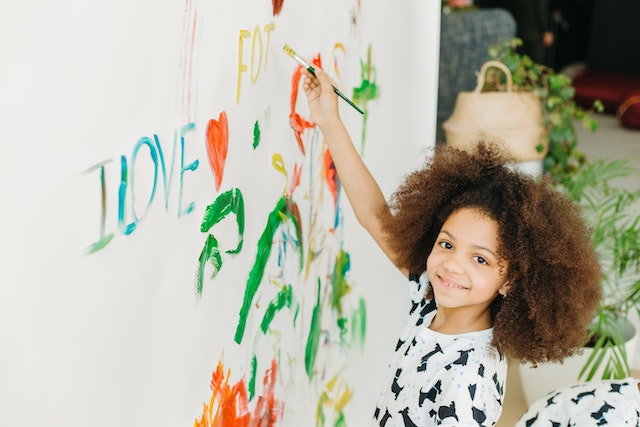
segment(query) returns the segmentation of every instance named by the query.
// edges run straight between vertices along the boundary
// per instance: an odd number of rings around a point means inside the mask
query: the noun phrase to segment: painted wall
[[[0,250],[0,426],[242,425],[268,419],[267,425],[364,425],[372,412],[375,394],[408,304],[405,283],[355,221],[334,173],[321,135],[309,121],[296,63],[282,51],[284,43],[332,73],[344,92],[355,99],[365,111],[364,117],[341,100],[341,112],[354,140],[388,196],[404,174],[417,165],[434,138],[439,14],[437,2],[364,0],[290,1],[245,0],[113,1],[105,2],[28,0],[0,5],[0,128],[3,132],[0,160]]]

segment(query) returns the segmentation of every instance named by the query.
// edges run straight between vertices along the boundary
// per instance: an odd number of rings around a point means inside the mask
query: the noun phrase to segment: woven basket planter
[[[459,92],[452,115],[443,124],[447,145],[469,151],[481,140],[493,142],[501,146],[513,160],[518,162],[542,159],[548,152],[548,141],[545,129],[542,109],[539,98],[531,92],[514,92],[511,73],[505,65],[497,61],[487,61],[483,65],[478,76],[478,84],[473,92]],[[492,67],[500,68],[507,77],[506,92],[482,92],[487,70]]]

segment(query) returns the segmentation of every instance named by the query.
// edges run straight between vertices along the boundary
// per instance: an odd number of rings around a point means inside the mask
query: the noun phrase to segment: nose
[[[457,274],[463,274],[464,272],[462,261],[459,257],[454,254],[452,254],[444,261],[443,266],[448,273]]]

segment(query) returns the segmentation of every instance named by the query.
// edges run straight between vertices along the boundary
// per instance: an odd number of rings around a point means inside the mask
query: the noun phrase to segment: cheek
[[[426,261],[426,266],[427,272],[431,270],[437,265],[439,258],[437,255],[432,252],[428,257]]]

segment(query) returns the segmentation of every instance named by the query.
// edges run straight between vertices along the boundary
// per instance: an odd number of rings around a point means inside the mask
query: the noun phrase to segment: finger
[[[318,68],[317,70],[316,68],[316,76],[322,88],[327,88],[327,90],[333,90],[334,83],[330,76],[322,70]]]

